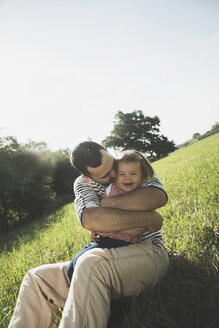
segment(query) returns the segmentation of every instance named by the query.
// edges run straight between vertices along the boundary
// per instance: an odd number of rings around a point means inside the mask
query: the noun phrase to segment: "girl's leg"
[[[26,274],[21,285],[15,309],[8,328],[50,328],[57,327],[59,322],[58,314],[59,312],[59,307],[63,308],[68,295],[70,283],[66,273],[66,269],[69,262],[44,265],[31,270]]]
[[[91,249],[100,247],[98,243],[94,242],[91,242],[88,244],[79,251],[70,262],[67,268],[67,273],[68,277],[70,280],[71,281],[74,269],[77,261],[79,257],[87,251]]]

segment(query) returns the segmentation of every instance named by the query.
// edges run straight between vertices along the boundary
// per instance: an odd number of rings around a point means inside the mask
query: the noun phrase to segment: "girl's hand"
[[[99,233],[97,232],[95,232],[91,231],[90,233],[91,239],[92,241],[97,242],[98,240]]]
[[[95,232],[91,231],[90,233],[91,239],[92,241],[97,242],[99,237],[99,236],[106,237],[109,235],[113,234],[113,232],[103,233],[99,232]]]
[[[114,232],[109,232],[107,233],[99,233],[99,235],[103,237],[107,237],[108,235],[112,235],[113,233]]]

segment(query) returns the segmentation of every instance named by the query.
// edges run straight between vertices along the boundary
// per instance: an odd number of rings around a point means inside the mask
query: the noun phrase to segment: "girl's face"
[[[142,181],[142,177],[141,166],[139,162],[132,162],[128,163],[120,162],[118,164],[118,169],[116,175],[116,183],[119,188],[127,192],[133,190],[137,188],[141,185]]]

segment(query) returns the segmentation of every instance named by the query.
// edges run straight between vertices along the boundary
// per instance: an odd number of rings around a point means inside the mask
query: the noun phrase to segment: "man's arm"
[[[130,210],[145,211],[151,211],[161,207],[165,205],[167,201],[167,197],[164,191],[160,189],[153,187],[142,187],[128,193],[110,197],[103,198],[101,201],[101,207],[108,207],[113,208]]]
[[[134,211],[124,210],[112,208],[88,208],[83,211],[82,218],[82,224],[85,229],[92,231],[111,232],[115,232],[137,228],[147,227],[149,232],[153,232],[157,231],[161,228],[163,219],[161,215],[154,211]]]
[[[157,231],[161,228],[163,219],[158,213],[151,211],[139,211],[120,209],[113,208],[107,207],[100,207],[99,201],[95,190],[101,189],[99,185],[94,186],[86,179],[81,176],[76,179],[74,184],[75,200],[75,206],[77,217],[78,219],[85,229],[92,231],[110,232],[114,232],[131,229],[142,227],[148,228],[148,231]],[[147,190],[149,186],[145,188],[140,188]],[[154,188],[150,188],[150,189],[157,190]],[[144,198],[144,204],[146,201]]]

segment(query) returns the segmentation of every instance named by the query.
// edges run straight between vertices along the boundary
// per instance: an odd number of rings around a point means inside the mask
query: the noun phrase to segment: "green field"
[[[153,163],[157,175],[165,186],[169,196],[168,204],[159,211],[164,218],[162,232],[166,246],[170,254],[171,262],[169,272],[159,285],[136,298],[123,299],[112,303],[112,309],[113,315],[109,324],[109,328],[138,328],[143,327],[178,328],[215,328],[219,326],[219,293],[218,270],[218,192],[219,134],[213,136],[176,151],[166,158]],[[0,327],[7,327],[13,310],[20,285],[24,275],[29,269],[42,264],[70,260],[75,253],[89,241],[89,233],[81,228],[77,221],[73,204],[69,204],[50,216],[1,237],[0,274],[1,287],[0,294]]]

